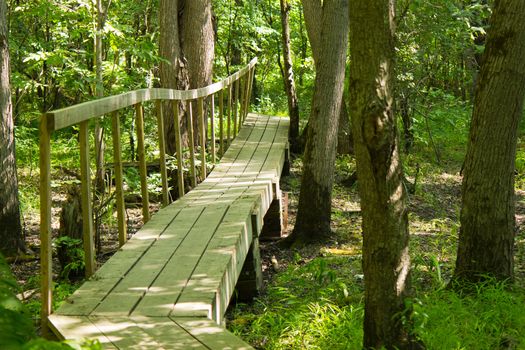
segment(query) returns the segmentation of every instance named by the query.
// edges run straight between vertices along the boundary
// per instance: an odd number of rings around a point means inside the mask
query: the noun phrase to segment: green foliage
[[[268,349],[329,349],[356,349],[360,347],[362,336],[362,327],[363,307],[360,296],[362,289],[360,282],[355,282],[354,276],[359,267],[345,258],[318,258],[303,266],[291,264],[286,271],[279,274],[275,281],[269,288],[266,296],[258,300],[253,307],[239,306],[234,312],[236,318],[228,327],[254,345]]]
[[[516,349],[525,347],[525,303],[524,290],[518,287],[513,287],[490,280],[488,283],[472,286],[474,293],[463,294],[447,289],[439,289],[429,293],[418,300],[413,300],[411,304],[414,311],[412,322],[415,334],[424,342],[428,349],[481,349],[499,349],[503,348]]]
[[[64,280],[69,280],[71,276],[69,275],[78,276],[84,271],[85,267],[84,252],[81,239],[72,238],[68,236],[61,236],[53,240],[53,244],[56,251],[63,255],[62,259],[68,263],[64,266],[63,265],[60,274],[60,278]]]

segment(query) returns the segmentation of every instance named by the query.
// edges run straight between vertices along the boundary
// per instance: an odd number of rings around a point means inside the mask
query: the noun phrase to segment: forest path
[[[279,180],[287,154],[288,118],[249,114],[242,129],[219,163],[205,180],[181,199],[162,209],[148,222],[53,314],[49,318],[52,329],[60,338],[71,339],[87,338],[99,340],[105,348],[132,349],[250,349],[250,346],[223,328],[225,312],[238,280],[242,280],[244,287],[255,288],[261,281],[258,237],[263,225],[263,219],[273,201],[280,199]]]

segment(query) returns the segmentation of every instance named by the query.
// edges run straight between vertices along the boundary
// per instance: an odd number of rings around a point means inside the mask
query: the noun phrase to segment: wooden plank
[[[156,340],[162,348],[169,349],[200,349],[204,350],[209,348],[203,344],[172,320],[170,318],[150,317],[132,317],[133,322],[145,332],[149,336]]]
[[[111,341],[111,340],[104,335],[86,316],[69,316],[55,315],[56,314],[50,316],[50,322],[54,333],[58,336],[60,340],[71,339],[69,340],[92,339],[96,339],[100,342],[104,349],[118,349]]]
[[[227,136],[226,144],[226,148],[230,147],[231,141],[231,133],[232,105],[232,85],[228,85],[228,92],[227,111],[226,115],[227,121],[227,132],[226,136]]]
[[[173,106],[174,118],[175,134],[176,142],[177,164],[178,170],[177,168],[178,180],[178,188],[179,198],[183,197],[185,193],[184,188],[184,172],[182,152],[182,145],[180,123],[179,111],[180,105],[180,101],[174,101]]]
[[[53,111],[47,113],[49,130],[54,131],[86,121],[133,105],[153,100],[177,100],[184,101],[208,96],[221,90],[243,75],[257,63],[257,58],[253,58],[248,65],[220,82],[202,88],[190,90],[182,90],[160,89],[158,88],[137,90],[117,95],[86,102],[69,107]]]
[[[162,206],[164,207],[169,204],[168,189],[168,185],[166,163],[166,151],[164,133],[164,121],[162,103],[160,100],[156,100],[156,105],[157,125],[159,145],[159,154],[160,168],[162,188]]]
[[[41,297],[41,323],[44,334],[48,332],[48,317],[51,313],[52,297],[52,248],[51,209],[52,205],[51,198],[51,180],[50,157],[50,132],[48,128],[48,118],[43,114],[40,123],[40,138],[39,142],[40,152],[39,162],[40,166],[40,236],[41,243],[40,250]]]
[[[233,109],[233,132],[232,137],[235,138],[238,132],[238,125],[237,127],[238,119],[238,113],[239,87],[240,81],[236,80],[234,84],[234,94],[232,107]]]
[[[146,349],[164,349],[157,340],[152,337],[147,333],[132,320],[126,317],[111,317],[113,318],[94,316],[90,316],[89,321],[108,339],[119,349],[135,349],[139,350]]]
[[[253,349],[251,346],[239,338],[218,325],[212,321],[200,318],[190,319],[192,318],[172,318],[177,324],[198,340],[204,344],[210,349],[234,350],[248,350]]]
[[[115,179],[115,187],[116,189],[115,196],[117,208],[117,222],[119,242],[119,246],[121,246],[127,241],[127,227],[124,198],[123,182],[121,141],[120,124],[118,111],[114,111],[112,118],[112,130],[113,152]]]
[[[138,316],[139,312],[146,316],[167,316],[173,307],[180,292],[185,288],[187,281],[201,257],[202,253],[205,249],[220,223],[228,207],[223,205],[209,205],[188,233],[184,240],[177,249],[160,273],[154,282],[149,288],[153,291],[161,291],[167,293],[148,293],[141,301],[133,313]],[[149,298],[154,298],[150,302]]]
[[[89,150],[89,129],[88,122],[87,121],[80,123],[79,136],[80,156],[81,178],[81,199],[83,228],[83,242],[85,265],[85,274],[88,279],[95,271],[95,259],[93,233],[94,235],[93,226],[91,184]]]
[[[141,103],[135,105],[136,124],[137,136],[137,143],[138,151],[137,149],[139,164],[139,170],[141,186],[142,207],[142,211],[143,221],[145,223],[150,220],[149,205],[149,196],[147,184],[147,172],[145,154],[144,127],[144,123],[143,108]]]

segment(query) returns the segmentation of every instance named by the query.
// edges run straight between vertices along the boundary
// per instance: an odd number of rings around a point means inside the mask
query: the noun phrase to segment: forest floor
[[[299,249],[283,249],[277,241],[263,242],[261,246],[265,287],[260,296],[250,304],[232,304],[227,313],[228,327],[258,348],[271,349],[357,349],[361,348],[363,307],[363,276],[361,266],[361,251],[362,241],[360,209],[356,183],[349,180],[356,167],[352,157],[338,157],[336,164],[336,179],[333,192],[332,224],[333,240],[327,244],[312,245]],[[409,196],[409,215],[411,242],[413,297],[410,302],[416,314],[409,322],[414,323],[416,335],[427,343],[429,349],[525,349],[525,315],[525,276],[525,191],[517,190],[517,213],[518,231],[515,253],[516,283],[512,285],[500,284],[480,289],[477,299],[465,299],[444,288],[453,270],[457,244],[461,188],[460,163],[452,161],[440,166],[426,165],[419,159],[406,159],[406,172],[410,187],[416,182],[414,193]],[[24,300],[38,325],[39,299],[39,262],[35,255],[11,262],[11,268],[22,289],[19,298]],[[281,187],[289,196],[288,233],[293,229],[299,196],[301,159],[297,157],[292,163],[291,176],[283,177]],[[98,260],[103,262],[118,249],[117,232],[104,223]],[[26,243],[35,254],[39,251],[38,218],[37,214],[25,216]],[[59,282],[55,288],[55,297],[58,303],[75,290],[80,283]],[[141,226],[140,207],[127,209],[130,235]],[[65,194],[59,191],[53,200],[57,205],[65,200]],[[58,229],[58,215],[54,216],[53,228]],[[442,342],[445,335],[450,341]],[[29,178],[22,181],[35,181]]]

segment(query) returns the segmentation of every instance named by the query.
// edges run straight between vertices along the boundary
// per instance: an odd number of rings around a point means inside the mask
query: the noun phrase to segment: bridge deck
[[[253,239],[260,233],[264,216],[270,205],[284,163],[289,121],[285,118],[249,114],[242,129],[220,162],[205,180],[181,199],[162,209],[145,225],[49,318],[56,334],[67,339],[87,337],[96,338],[107,348],[130,349],[134,348],[175,349],[202,349],[251,348],[246,344],[220,326]]]

